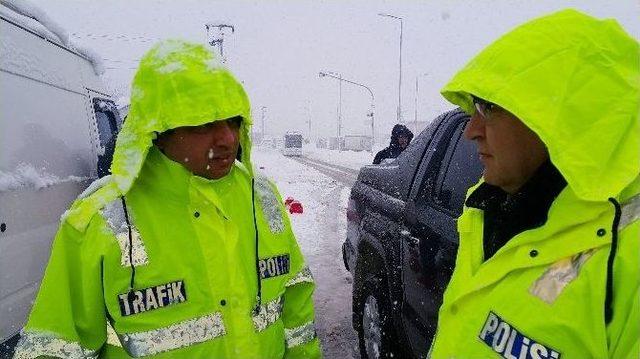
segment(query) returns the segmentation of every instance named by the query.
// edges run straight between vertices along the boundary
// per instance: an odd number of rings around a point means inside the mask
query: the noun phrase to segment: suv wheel
[[[360,320],[358,333],[359,337],[360,352],[363,359],[394,358],[399,357],[396,338],[389,303],[387,296],[387,292],[381,279],[372,275],[364,284],[362,295],[358,308]]]

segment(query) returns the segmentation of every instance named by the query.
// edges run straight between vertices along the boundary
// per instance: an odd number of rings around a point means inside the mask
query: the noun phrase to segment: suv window
[[[420,188],[415,200],[416,207],[430,206],[427,201],[457,217],[461,214],[467,190],[478,181],[482,172],[482,166],[478,159],[474,143],[461,136],[467,121],[462,121],[454,126],[445,133],[437,148],[429,168],[425,171]]]
[[[433,200],[439,205],[449,210],[458,216],[462,213],[463,206],[467,190],[478,181],[482,172],[482,168],[481,164],[477,159],[477,152],[472,141],[465,139],[462,133],[466,123],[460,123],[455,130],[446,152],[444,160],[441,165],[436,186],[436,191],[433,192]]]

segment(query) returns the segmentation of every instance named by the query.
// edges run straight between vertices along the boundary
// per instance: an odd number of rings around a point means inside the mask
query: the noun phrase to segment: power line
[[[96,40],[119,41],[131,42],[131,41],[148,43],[149,42],[156,42],[162,40],[159,38],[140,35],[136,36],[119,35],[109,34],[103,34],[81,33],[72,33],[71,36],[78,38],[88,38]]]

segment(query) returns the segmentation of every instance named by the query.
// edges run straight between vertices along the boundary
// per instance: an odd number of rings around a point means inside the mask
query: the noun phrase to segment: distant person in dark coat
[[[414,135],[407,127],[401,124],[396,124],[392,131],[390,145],[377,153],[373,161],[373,164],[380,164],[384,160],[390,158],[395,158],[399,156],[406,148],[410,143]]]

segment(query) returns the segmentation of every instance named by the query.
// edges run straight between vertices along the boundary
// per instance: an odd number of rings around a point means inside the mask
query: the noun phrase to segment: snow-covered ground
[[[322,344],[324,354],[326,358],[359,358],[357,339],[357,335],[351,326],[351,275],[344,267],[341,251],[341,246],[345,238],[346,228],[346,209],[350,188],[326,176],[312,168],[284,156],[276,149],[257,147],[252,152],[254,165],[276,183],[283,198],[292,197],[303,204],[304,213],[290,215],[293,228],[303,252],[314,275],[316,282],[315,302],[317,331]],[[348,159],[341,163],[349,163]]]

